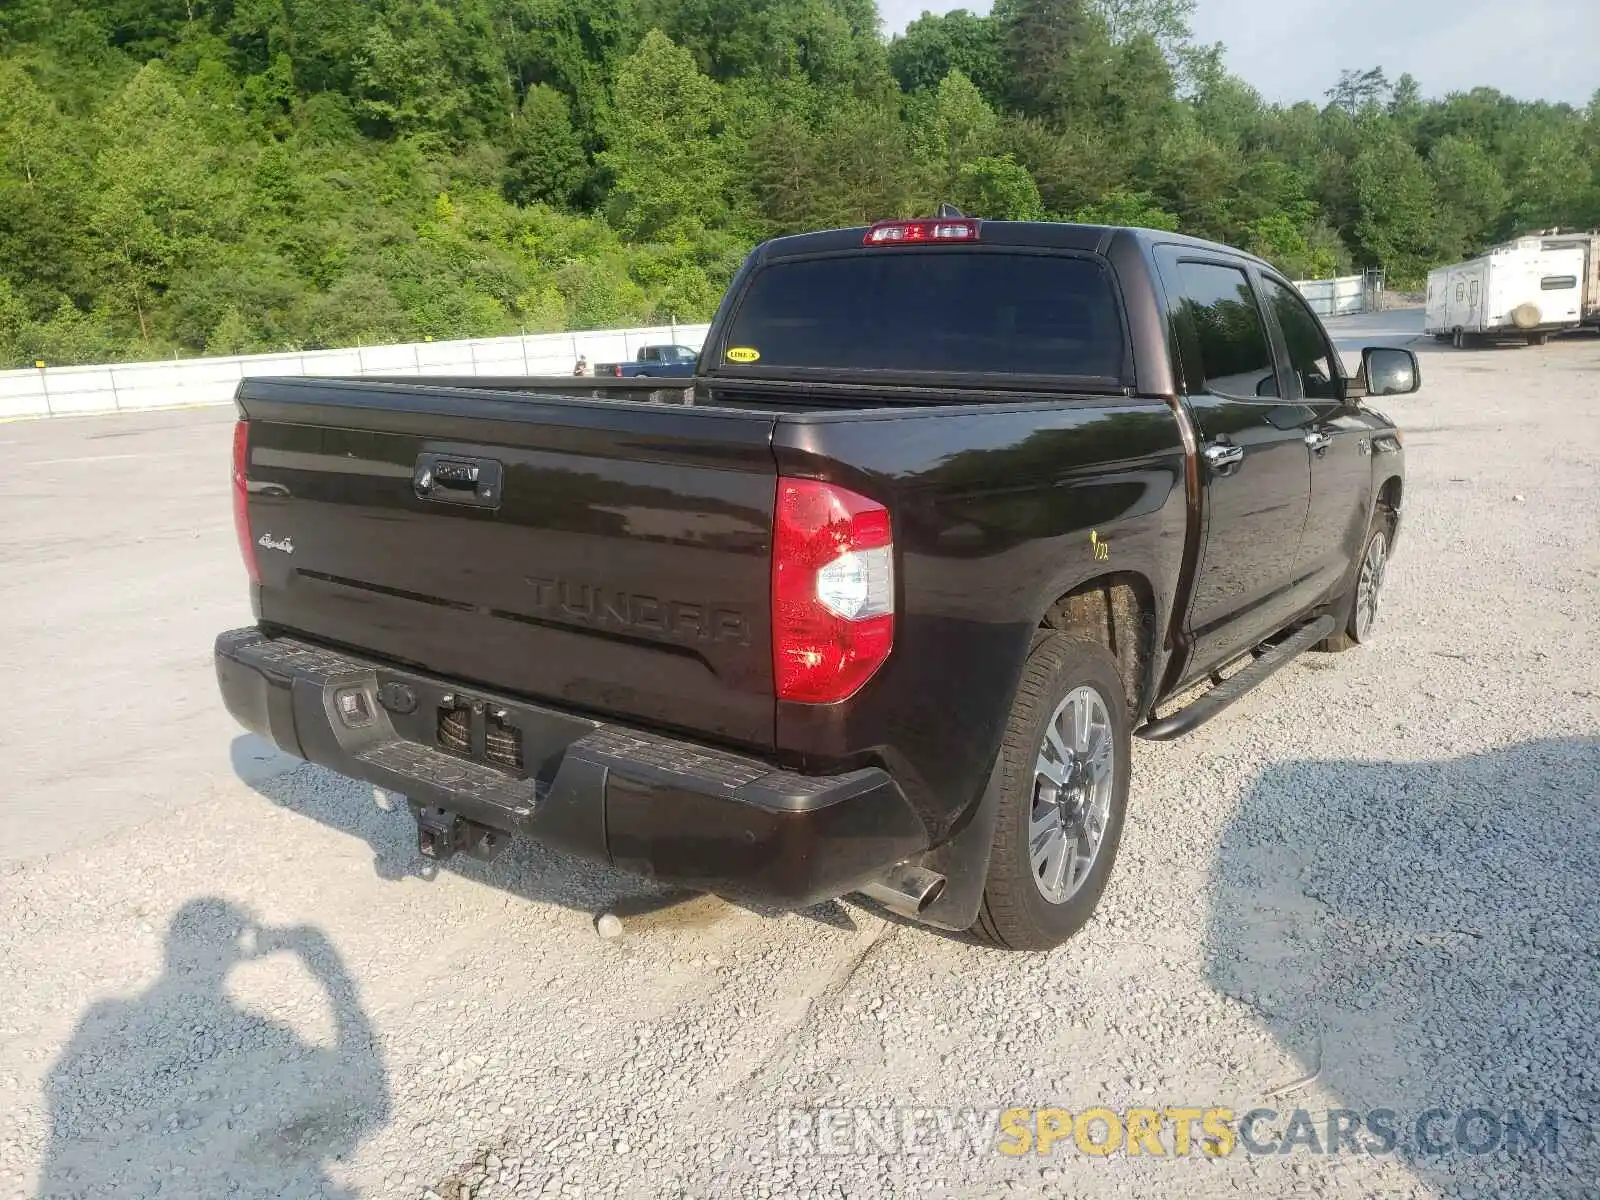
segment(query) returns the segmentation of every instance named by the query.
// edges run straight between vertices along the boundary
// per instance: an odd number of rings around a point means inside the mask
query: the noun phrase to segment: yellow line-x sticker
[[[726,350],[725,356],[728,361],[736,363],[752,363],[759,360],[760,354],[758,350],[748,347],[731,347]]]

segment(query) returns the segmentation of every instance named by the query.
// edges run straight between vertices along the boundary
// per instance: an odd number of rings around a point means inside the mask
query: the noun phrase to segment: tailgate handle
[[[466,458],[458,456],[424,453],[418,457],[413,477],[414,491],[419,498],[436,502],[494,509],[499,508],[502,490],[503,468],[499,462],[489,459]]]

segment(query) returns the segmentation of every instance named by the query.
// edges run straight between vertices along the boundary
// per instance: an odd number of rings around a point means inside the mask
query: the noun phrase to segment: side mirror
[[[1421,387],[1420,363],[1415,353],[1408,350],[1386,347],[1367,347],[1362,352],[1361,382],[1365,384],[1365,394],[1374,397],[1416,393]]]

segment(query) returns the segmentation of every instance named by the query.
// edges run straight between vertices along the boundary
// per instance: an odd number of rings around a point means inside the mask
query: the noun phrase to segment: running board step
[[[1299,629],[1281,643],[1259,649],[1254,662],[1209,690],[1188,706],[1164,718],[1147,724],[1135,731],[1139,738],[1155,741],[1171,740],[1191,732],[1233,704],[1299,655],[1332,635],[1338,627],[1336,617],[1325,615]]]

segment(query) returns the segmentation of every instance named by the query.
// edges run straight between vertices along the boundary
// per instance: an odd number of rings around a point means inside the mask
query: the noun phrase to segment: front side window
[[[1266,296],[1282,331],[1290,363],[1301,384],[1303,399],[1335,400],[1339,398],[1339,373],[1335,368],[1334,352],[1322,329],[1297,292],[1272,279],[1264,281]]]
[[[1207,393],[1234,398],[1276,397],[1277,393],[1275,368],[1261,313],[1244,270],[1237,268],[1199,262],[1180,262],[1176,266],[1180,310],[1194,336]]]

